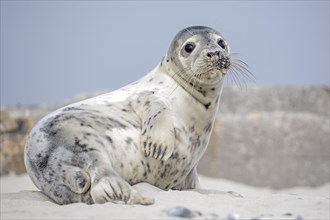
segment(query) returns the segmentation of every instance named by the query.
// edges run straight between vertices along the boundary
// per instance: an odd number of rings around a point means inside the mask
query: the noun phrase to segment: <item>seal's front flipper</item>
[[[154,199],[150,198],[143,197],[124,180],[118,176],[112,177],[103,177],[96,182],[95,185],[92,185],[91,192],[92,198],[94,202],[100,204],[108,202],[112,202],[118,204],[134,204],[149,205],[154,204]]]
[[[138,98],[136,98],[136,104],[134,108],[136,112],[140,117],[142,121],[142,125],[140,141],[140,148],[143,154],[147,157],[152,157],[159,160],[167,160],[172,155],[174,148],[177,144],[176,137],[177,137],[174,124],[174,118],[172,115],[170,102],[163,97],[157,95],[150,91],[146,91],[138,94]]]
[[[175,138],[175,131],[173,125],[172,118],[165,114],[160,111],[153,116],[150,116],[151,120],[147,119],[143,127],[141,138],[141,142],[142,150],[146,157],[152,157],[156,159],[163,160],[167,160],[172,154],[176,143]]]

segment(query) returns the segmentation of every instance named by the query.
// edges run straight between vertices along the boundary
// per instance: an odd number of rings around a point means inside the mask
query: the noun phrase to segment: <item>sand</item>
[[[148,184],[144,183],[138,184],[133,187],[137,188],[143,195],[155,198],[155,204],[150,206],[132,205],[119,205],[110,203],[99,205],[73,204],[62,206],[55,204],[35,188],[27,175],[18,176],[10,175],[0,178],[1,182],[1,214],[0,219],[172,219],[180,219],[176,215],[184,215],[193,219],[277,219],[311,219],[315,220],[322,219],[329,219],[329,184],[316,188],[299,187],[277,191],[265,188],[258,188],[233,182],[227,180],[210,178],[204,176],[200,176],[200,180],[202,185],[205,190],[199,191],[163,191]]]

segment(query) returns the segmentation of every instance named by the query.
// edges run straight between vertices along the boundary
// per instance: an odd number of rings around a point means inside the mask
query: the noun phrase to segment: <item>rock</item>
[[[26,172],[24,164],[24,146],[26,139],[27,135],[30,131],[35,122],[29,118],[17,118],[11,117],[9,113],[2,109],[1,112],[1,121],[0,126],[1,124],[0,141],[0,152],[1,164],[0,175],[7,174],[12,171],[16,174],[21,174]]]
[[[8,112],[2,109],[0,109],[0,134],[8,132],[14,132],[18,129],[17,128],[16,120],[11,117],[10,116]]]
[[[227,217],[228,220],[238,220],[240,217],[240,215],[236,213],[230,213]]]
[[[9,174],[7,173],[13,172],[16,174],[21,174],[26,172],[24,164],[24,147],[27,136],[36,122],[40,117],[32,117],[25,108],[22,112],[22,109],[15,111],[21,111],[21,114],[14,115],[15,109],[13,112],[9,109],[1,108],[1,117],[0,126],[1,130],[0,135],[0,154],[1,162],[0,175]]]
[[[25,141],[25,135],[17,134],[3,134],[2,133],[0,142],[1,148],[0,154],[1,160],[1,171],[0,169],[1,174],[7,174],[11,171],[12,171],[17,174],[20,174],[25,173],[25,168],[23,160],[23,156],[24,148],[23,148]]]
[[[168,212],[168,216],[171,217],[190,218],[194,217],[193,216],[193,212],[189,209],[184,207],[179,206],[177,207],[171,208]]]
[[[225,87],[222,94],[219,112],[222,113],[231,113],[235,114],[238,113],[261,112],[272,112],[276,111],[289,112],[304,112],[315,113],[313,114],[328,116],[329,112],[329,99],[330,91],[328,87],[316,86],[251,86],[249,87],[240,89],[236,87]]]
[[[279,87],[264,87],[250,88],[245,91],[229,88],[224,91],[223,98],[220,108],[220,112],[214,127],[209,146],[197,169],[203,174],[214,177],[219,177],[257,186],[270,187],[276,189],[298,186],[319,186],[329,181],[329,90],[319,87]]]

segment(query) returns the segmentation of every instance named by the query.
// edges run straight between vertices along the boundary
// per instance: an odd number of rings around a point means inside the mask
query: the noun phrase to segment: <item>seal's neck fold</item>
[[[162,61],[159,65],[161,72],[168,75],[180,86],[195,99],[202,104],[207,107],[211,103],[215,102],[221,94],[223,85],[224,77],[216,83],[212,84],[204,84],[199,81],[201,80],[195,80],[193,76],[189,76],[189,73],[183,73],[183,71],[167,57],[164,57]]]

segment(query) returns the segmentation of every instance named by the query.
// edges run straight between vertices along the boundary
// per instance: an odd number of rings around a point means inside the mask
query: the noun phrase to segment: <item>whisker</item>
[[[238,76],[236,71],[233,71],[231,75],[230,73],[230,75],[232,78],[235,84],[241,89],[242,89],[242,86],[240,82],[239,76]]]
[[[246,88],[247,86],[247,85],[245,81],[241,78],[239,77],[241,76],[239,71],[238,71],[235,69],[231,70],[233,71],[232,74],[235,78],[238,85],[241,90],[242,88],[242,82]]]
[[[243,61],[239,59],[232,59],[231,65],[229,69],[228,74],[230,77],[233,83],[237,85],[241,90],[244,85],[245,89],[247,86],[247,82],[251,82],[255,83],[256,82],[256,78],[253,73],[249,70],[249,66]],[[230,54],[233,55],[237,55],[235,54]]]
[[[226,77],[225,81],[226,79],[226,84],[230,84],[229,79],[232,77]]]
[[[247,70],[238,65],[235,65],[235,63],[232,67],[232,71],[236,71],[236,73],[241,75],[242,77],[243,78],[248,81],[253,82],[257,81],[256,80],[256,79],[252,73],[250,75],[247,71]]]
[[[231,53],[230,56],[232,56],[241,55],[239,53]]]
[[[191,71],[191,68],[187,67],[188,68],[183,68],[183,69],[176,72],[171,76],[174,80],[175,76],[181,74],[181,73]],[[170,94],[172,95],[174,92],[179,86],[180,85],[174,82],[173,84],[175,87]]]
[[[244,74],[248,76],[249,76],[250,80],[254,81],[255,83],[256,78],[253,73],[249,70],[249,66],[243,61],[238,59],[234,59],[233,65],[242,70],[242,74]]]

